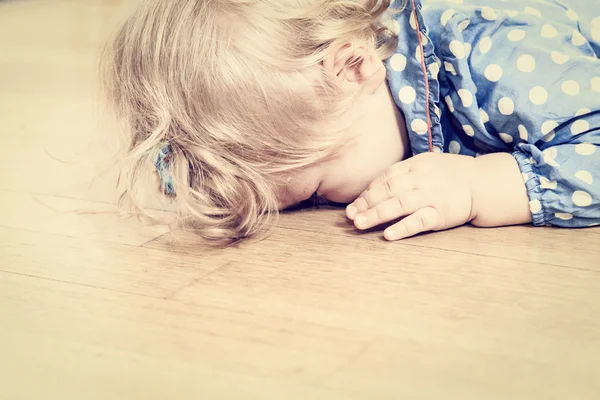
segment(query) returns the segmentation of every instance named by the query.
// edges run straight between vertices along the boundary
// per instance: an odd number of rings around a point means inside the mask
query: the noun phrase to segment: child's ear
[[[345,43],[337,46],[331,54],[323,60],[323,67],[330,73],[338,78],[343,86],[352,89],[364,85],[367,92],[371,89],[375,90],[382,82],[381,76],[385,77],[385,70],[383,64],[376,54],[374,49],[370,49],[365,46],[354,47],[349,43]]]

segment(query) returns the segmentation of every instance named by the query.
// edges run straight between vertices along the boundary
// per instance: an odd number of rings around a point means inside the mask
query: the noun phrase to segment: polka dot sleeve
[[[411,0],[402,12],[394,14],[393,27],[400,39],[396,53],[387,61],[389,85],[397,105],[405,117],[413,153],[440,151],[470,156],[496,152],[512,152],[520,168],[528,193],[533,221],[536,226],[551,225],[570,227],[583,227],[600,224],[600,1],[578,0],[547,1],[531,0]],[[433,146],[427,146],[429,132]]]
[[[520,144],[513,154],[520,168],[528,192],[530,209],[534,225],[538,226],[551,225],[565,227],[584,227],[600,225],[600,115],[589,115],[588,119],[598,123],[597,128],[576,136],[562,131],[570,129],[578,120],[557,128],[556,136],[568,139],[561,143],[540,147],[530,144]]]
[[[600,224],[600,3],[583,0],[563,0],[562,4],[529,0],[507,0],[500,2],[489,0],[456,1],[432,0],[423,7],[424,19],[430,29],[429,35],[443,66],[439,75],[444,151],[466,155],[475,155],[496,152],[511,152],[520,167],[528,193],[533,222],[537,226],[587,227]]]

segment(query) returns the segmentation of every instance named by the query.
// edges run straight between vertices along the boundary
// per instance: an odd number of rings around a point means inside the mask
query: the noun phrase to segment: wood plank
[[[6,361],[0,364],[0,396],[16,399],[47,398],[76,399],[164,399],[233,398],[348,399],[353,397],[344,391],[326,389],[313,386],[313,381],[340,368],[348,359],[344,353],[354,351],[363,339],[355,334],[294,323],[285,320],[199,307],[193,308],[172,301],[142,297],[42,279],[0,273],[0,319],[4,328],[0,332],[0,357]]]
[[[360,324],[386,317],[392,308],[412,310],[418,315],[423,315],[428,310],[444,315],[468,317],[472,314],[486,316],[513,318],[516,312],[552,323],[561,307],[567,308],[564,318],[569,318],[568,314],[592,317],[596,311],[600,313],[600,302],[589,302],[600,289],[600,274],[596,271],[556,266],[530,262],[515,263],[511,260],[402,245],[391,247],[385,243],[364,241],[340,241],[338,237],[301,232],[295,232],[293,240],[288,237],[289,232],[282,230],[275,232],[270,239],[240,248],[233,248],[210,252],[193,244],[185,245],[186,234],[180,234],[174,243],[168,234],[145,246],[181,254],[202,256],[205,260],[215,257],[232,263],[200,282],[187,288],[178,294],[178,298],[211,299],[212,291],[232,290],[223,300],[229,305],[237,304],[245,310],[257,303],[269,302],[282,312],[293,313],[293,309],[284,307],[282,301],[300,302],[306,307],[311,307],[327,321],[330,311],[334,316],[340,310],[366,311],[358,323],[349,318],[348,324]],[[571,310],[574,306],[580,307],[579,311]],[[491,307],[497,308],[489,315]]]
[[[118,215],[115,205],[111,204],[50,196],[0,190],[0,208],[11,212],[0,213],[0,226],[19,229],[23,229],[37,232],[55,234],[139,246],[168,232],[168,227],[162,225],[148,226],[134,218],[123,218]]]
[[[0,2],[0,85],[1,91],[0,146],[8,150],[0,160],[0,176],[1,188],[114,202],[116,192],[114,188],[116,173],[114,163],[116,128],[112,120],[105,115],[100,100],[98,72],[98,50],[103,43],[107,32],[113,26],[110,22],[117,1],[88,0],[81,2],[51,0],[47,1],[30,1]]]
[[[465,226],[448,231],[429,233],[402,241],[403,244],[485,256],[504,258],[516,261],[530,261],[577,268],[591,269],[600,271],[600,227],[581,229],[566,229],[524,226],[493,228],[487,229]],[[280,222],[280,226],[290,229],[339,236],[348,240],[357,236],[362,239],[379,242],[383,240],[381,231],[377,230],[366,233],[358,232],[347,220],[342,209],[323,208],[314,210],[303,210],[284,215]]]
[[[37,390],[77,399],[103,382],[97,396],[124,398],[149,393],[159,393],[163,395],[214,394],[214,398],[246,398],[235,389],[240,384],[249,385],[253,398],[280,398],[293,393],[313,394],[318,398],[394,399],[399,398],[484,398],[551,398],[557,394],[569,394],[579,399],[592,399],[597,390],[598,330],[586,330],[581,322],[577,326],[584,332],[569,332],[573,320],[555,324],[553,329],[538,325],[526,315],[506,325],[496,319],[483,299],[480,316],[448,315],[439,325],[423,323],[436,317],[431,313],[415,313],[395,327],[396,333],[379,335],[373,327],[363,334],[363,317],[370,319],[363,309],[349,306],[343,310],[355,317],[346,330],[307,321],[319,310],[305,310],[304,318],[290,319],[299,309],[295,308],[282,317],[267,311],[294,307],[288,302],[277,304],[268,290],[263,301],[255,302],[249,311],[241,312],[221,307],[142,297],[51,281],[4,274],[0,279],[0,314],[3,325],[11,328],[0,333],[0,353],[4,359],[15,360],[1,375],[15,378],[7,393],[20,399]],[[402,309],[391,303],[387,309],[389,324],[407,310],[406,303]],[[224,299],[233,293],[223,287],[206,295]],[[233,271],[239,271],[249,265],[233,265]],[[32,386],[26,377],[33,377],[37,384]],[[340,318],[331,313],[334,324]],[[77,383],[64,386],[65,380]]]
[[[416,341],[385,339],[375,342],[359,357],[326,381],[324,386],[330,388],[351,391],[369,399],[475,399],[498,400],[565,399],[596,400],[600,391],[598,367],[598,354],[589,354],[598,348],[585,349],[585,345],[576,344],[566,339],[560,342],[541,335],[542,344],[535,343],[533,334],[523,331],[531,340],[521,341],[509,352],[495,352],[476,348],[466,349],[458,346],[432,343],[424,339]],[[475,342],[473,348],[487,338],[481,336]],[[501,345],[496,345],[496,349],[502,349]]]
[[[148,296],[159,297],[169,296],[196,280],[213,272],[226,264],[228,260],[204,259],[156,250],[98,241],[53,235],[36,232],[0,227],[0,271],[8,272],[25,276],[32,276]]]
[[[452,398],[543,398],[577,388],[578,398],[588,398],[597,391],[600,374],[595,366],[600,364],[600,302],[596,301],[600,286],[599,272],[502,259],[408,246],[396,246],[393,252],[386,243],[363,241],[335,241],[328,236],[296,231],[292,240],[280,230],[270,239],[242,249],[225,250],[219,256],[235,262],[178,293],[174,298],[192,307],[211,306],[292,319],[375,336],[355,358],[339,371],[318,381],[321,386],[360,393],[367,398],[436,398],[441,387]],[[178,245],[164,244],[172,251],[181,251],[181,236]],[[184,254],[192,254],[199,250],[190,246]]]

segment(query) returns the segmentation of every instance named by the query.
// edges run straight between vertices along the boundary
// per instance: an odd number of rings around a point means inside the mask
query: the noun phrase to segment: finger
[[[354,201],[354,202],[347,206],[346,210],[346,214],[347,216],[350,220],[354,220],[357,215],[359,214],[359,210],[364,210],[368,209],[368,205],[367,205],[365,200],[361,196]]]
[[[388,168],[384,173],[377,178],[368,186],[366,192],[376,186],[380,185],[389,180],[393,179],[409,174],[411,171],[409,164],[409,160],[397,163]]]
[[[350,219],[354,219],[356,215],[363,213],[381,203],[391,198],[400,196],[404,193],[414,190],[415,186],[413,181],[406,175],[400,175],[373,185],[368,189],[347,208],[347,214]]]
[[[379,225],[411,214],[425,205],[423,201],[422,196],[418,191],[412,191],[399,196],[393,197],[384,201],[369,209],[365,212],[357,215],[354,221],[357,228],[362,230],[371,228]]]
[[[384,237],[390,241],[399,240],[413,236],[423,232],[434,230],[438,224],[438,211],[432,207],[425,207],[419,209],[402,220],[388,228],[384,232]]]

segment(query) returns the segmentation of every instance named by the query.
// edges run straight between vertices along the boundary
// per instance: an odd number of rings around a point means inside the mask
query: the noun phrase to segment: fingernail
[[[348,218],[353,219],[355,218],[357,213],[357,209],[355,206],[351,205],[349,205],[346,210],[346,211]]]
[[[367,218],[363,215],[357,215],[355,219],[355,225],[359,227],[365,226],[367,222]]]
[[[395,230],[391,229],[386,229],[384,232],[384,236],[386,240],[391,241],[397,240],[398,238],[398,234]]]

